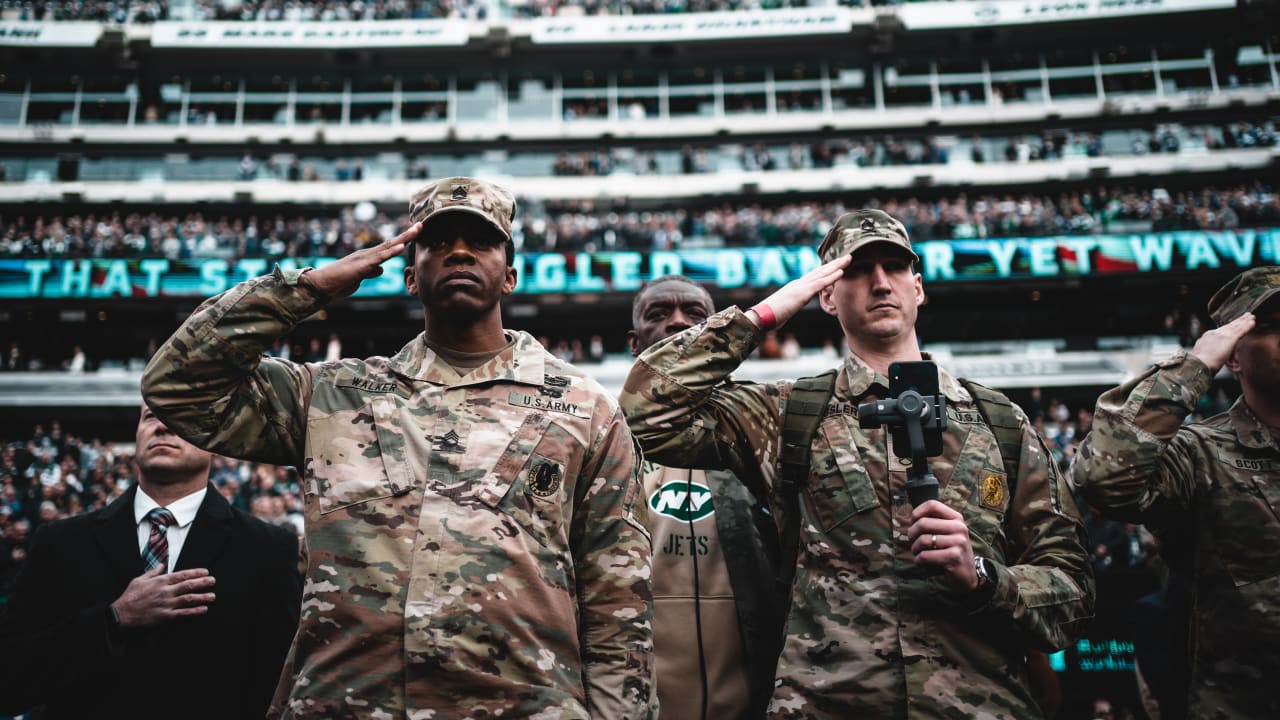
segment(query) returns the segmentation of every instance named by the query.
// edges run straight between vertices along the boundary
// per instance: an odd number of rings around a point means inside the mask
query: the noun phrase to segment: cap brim
[[[490,227],[496,231],[503,239],[508,241],[512,240],[510,234],[495,222],[490,215],[478,209],[468,205],[455,205],[439,208],[421,220],[423,233],[431,223],[447,213],[466,213],[481,219]]]
[[[1280,297],[1280,287],[1275,287],[1264,292],[1250,308],[1243,308],[1229,317],[1227,315],[1225,311],[1230,303],[1224,303],[1224,306],[1210,312],[1210,317],[1219,327],[1227,324],[1237,319],[1246,312],[1251,312],[1256,313],[1264,305]]]
[[[1254,312],[1255,313],[1263,307],[1263,306],[1280,298],[1280,287],[1276,287],[1271,289],[1262,295],[1259,301],[1250,312]]]
[[[900,241],[888,237],[881,236],[877,237],[865,237],[860,239],[848,252],[850,256],[872,245],[881,244],[889,245],[918,262],[920,258],[912,249],[903,246]]]

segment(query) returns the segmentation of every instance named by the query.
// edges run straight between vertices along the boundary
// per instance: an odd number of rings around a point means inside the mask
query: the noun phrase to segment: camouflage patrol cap
[[[823,263],[829,262],[843,255],[851,255],[869,244],[881,242],[892,244],[905,250],[918,263],[919,258],[912,249],[908,234],[904,225],[883,211],[871,209],[864,209],[847,213],[841,216],[826,235],[817,251]]]
[[[1253,312],[1269,299],[1280,294],[1280,266],[1264,266],[1250,269],[1236,276],[1214,294],[1208,303],[1209,314],[1220,327],[1236,319],[1246,312]]]
[[[509,242],[512,238],[512,225],[515,213],[516,202],[510,191],[489,182],[467,177],[452,177],[437,181],[422,188],[415,193],[410,204],[410,223],[423,221],[425,229],[433,219],[449,213],[465,212],[484,218]]]

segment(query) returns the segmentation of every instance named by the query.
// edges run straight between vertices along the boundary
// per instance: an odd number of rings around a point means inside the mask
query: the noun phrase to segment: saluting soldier
[[[1062,474],[1020,410],[1000,399],[1013,438],[1007,459],[969,391],[952,375],[940,370],[940,388],[948,403],[942,455],[931,462],[940,485],[939,497],[912,508],[906,490],[907,468],[889,449],[885,429],[862,429],[853,411],[859,403],[888,397],[890,363],[924,359],[913,328],[925,294],[907,232],[900,222],[875,209],[842,215],[817,250],[824,264],[747,311],[732,306],[642,353],[627,380],[621,401],[634,433],[651,461],[704,468],[723,462],[745,481],[762,477],[753,492],[772,501],[799,537],[786,633],[769,714],[780,718],[1039,718],[1024,659],[1028,649],[1061,649],[1079,635],[1092,613],[1094,589],[1083,526]],[[793,382],[721,384],[772,330],[792,317],[816,295],[824,311],[838,319],[849,349],[818,427],[809,440],[810,460],[797,490],[798,519],[782,482],[785,417],[798,390]]]
[[[144,400],[174,431],[208,450],[262,462],[297,465],[305,484],[308,563],[301,624],[272,710],[284,718],[462,717],[649,718],[656,713],[652,654],[650,548],[640,490],[640,456],[616,403],[598,383],[547,353],[531,335],[502,327],[500,299],[514,290],[513,195],[496,185],[469,178],[447,178],[419,190],[410,206],[412,226],[394,240],[357,251],[319,269],[280,271],[242,283],[201,306],[153,357],[144,374]],[[363,280],[381,275],[383,262],[405,251],[404,283],[425,309],[425,330],[393,356],[301,364],[263,356],[272,343],[316,311],[355,292]]]
[[[1242,272],[1215,293],[1208,303],[1209,314],[1218,326],[1199,338],[1189,353],[1182,351],[1099,398],[1090,434],[1084,440],[1072,466],[1073,480],[1090,502],[1114,518],[1147,525],[1161,540],[1161,555],[1189,586],[1187,621],[1190,682],[1185,686],[1187,717],[1219,719],[1280,717],[1280,698],[1272,685],[1280,675],[1280,458],[1280,266],[1266,266]],[[1196,424],[1182,424],[1224,365],[1240,380],[1241,396],[1228,411]]]

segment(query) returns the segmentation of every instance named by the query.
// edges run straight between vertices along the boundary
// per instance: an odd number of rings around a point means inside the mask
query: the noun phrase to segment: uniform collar
[[[860,397],[868,392],[874,384],[887,394],[889,382],[887,377],[874,371],[854,353],[850,352],[846,356],[843,367],[843,371],[837,379],[836,393],[853,398]],[[939,389],[951,404],[971,401],[971,396],[960,384],[957,379],[943,368],[939,366]],[[922,359],[931,360],[930,354],[922,351]]]
[[[1240,443],[1247,447],[1255,449],[1264,449],[1268,448],[1280,450],[1280,444],[1271,433],[1267,426],[1258,419],[1247,405],[1242,395],[1233,405],[1228,412],[1231,425]]]
[[[450,387],[466,386],[499,381],[533,385],[543,385],[545,377],[545,350],[533,336],[525,332],[504,330],[506,337],[515,341],[489,361],[462,376],[425,344],[425,333],[420,334],[390,359],[390,367],[393,372],[407,378]]]

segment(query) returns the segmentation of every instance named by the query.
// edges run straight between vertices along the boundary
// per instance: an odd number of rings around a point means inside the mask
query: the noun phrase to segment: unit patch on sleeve
[[[1001,510],[1005,508],[1007,493],[1003,474],[989,473],[982,482],[980,490],[980,502],[983,507],[995,510]]]
[[[536,465],[530,473],[529,486],[531,492],[536,496],[545,498],[555,494],[562,484],[562,471],[560,465],[548,460],[543,460]]]

